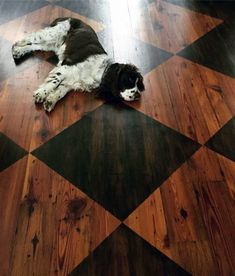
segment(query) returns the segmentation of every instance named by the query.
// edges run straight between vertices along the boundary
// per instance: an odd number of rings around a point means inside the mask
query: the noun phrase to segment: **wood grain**
[[[43,80],[47,73],[51,70],[52,66],[45,62],[34,65],[33,67],[32,67],[18,73],[0,84],[1,94],[0,107],[1,113],[0,130],[10,138],[16,143],[22,147],[27,150],[29,150],[32,137],[32,132],[34,123],[34,119],[36,115],[43,111],[38,110],[33,102],[33,92],[39,85]]]
[[[58,103],[55,110],[49,114],[45,112],[41,105],[35,105],[33,101],[33,92],[43,81],[53,66],[46,62],[41,62],[24,71],[17,74],[0,84],[1,94],[0,107],[1,113],[0,130],[18,144],[27,150],[32,150],[47,141],[62,130],[83,117],[88,112],[93,110],[102,104],[102,100],[96,99],[94,95],[90,95],[74,92],[69,93],[62,101]],[[14,121],[14,125],[8,123]]]
[[[180,166],[188,158],[201,146],[182,135],[162,125],[121,103],[114,103],[112,104],[106,104],[96,110],[76,123],[71,127],[32,153],[34,155],[94,199],[121,220],[124,220],[139,204]]]
[[[143,41],[170,52],[172,53],[176,53],[184,48],[223,22],[221,19],[214,18],[203,14],[197,13],[163,1],[157,1],[148,5],[146,9],[134,8],[133,1],[128,0],[132,31],[135,37]]]
[[[19,216],[13,249],[10,275],[66,275],[88,255],[108,235],[119,225],[119,221],[77,189],[38,160],[31,156],[29,157],[19,209]]]
[[[141,101],[130,103],[129,105],[191,138],[203,144],[213,135],[226,123],[232,118],[235,113],[235,103],[233,93],[235,85],[235,80],[231,78],[191,62],[185,59],[175,56],[145,76],[146,92],[142,94]]]
[[[102,275],[111,276],[117,276],[121,275],[126,276],[131,276],[133,275],[138,276],[147,275],[151,276],[160,275],[176,275],[187,276],[191,275],[188,273],[179,266],[149,244],[146,242],[134,232],[124,225],[123,224],[115,231],[79,266],[71,273],[71,276],[104,276]]]
[[[101,106],[104,102],[91,95],[72,92],[56,105],[56,109],[49,115],[45,113],[41,106],[34,106],[32,94],[53,67],[46,59],[52,54],[35,53],[23,63],[16,66],[11,56],[11,44],[31,32],[45,27],[57,17],[76,17],[91,25],[98,32],[103,31],[104,41],[112,56],[118,60],[135,62],[148,73],[145,77],[146,90],[143,94],[141,101],[128,104],[137,110],[158,121],[203,144],[235,115],[234,89],[235,85],[234,79],[180,57],[176,56],[149,72],[150,68],[158,65],[154,62],[159,58],[155,46],[175,54],[223,22],[222,20],[205,15],[159,0],[154,1],[140,0],[136,1],[125,0],[121,1],[109,1],[111,5],[100,10],[109,12],[106,26],[102,23],[88,18],[74,11],[60,7],[57,1],[52,4],[37,4],[33,1],[1,1],[3,7],[16,4],[1,11],[0,43],[0,131],[26,150],[32,151],[80,119],[86,114]],[[122,225],[119,230],[115,231],[120,222],[94,201],[30,154],[4,170],[0,174],[0,276],[17,275],[67,275],[89,255],[88,271],[95,267],[99,271],[102,260],[106,261],[105,271],[112,273],[115,266],[128,275],[130,267],[143,263],[141,274],[145,273],[144,267],[155,264],[157,257],[150,262],[147,254],[141,248],[148,244]],[[235,163],[203,147],[176,171],[125,220],[125,224],[151,244],[194,275],[235,275],[235,241],[234,237],[235,221]],[[216,28],[216,36],[208,36],[206,40],[200,40],[199,46],[208,45],[203,50],[197,52],[195,62],[200,62],[216,70],[221,66],[222,71],[231,76],[234,70],[232,55],[232,15],[226,23]],[[141,159],[130,160],[128,151],[137,156],[137,148],[144,154],[146,149],[148,161],[146,167],[155,171],[153,148],[149,142],[156,139],[143,125],[141,139],[134,137],[132,130],[125,131],[121,130],[109,140],[112,135],[106,137],[111,148],[122,136],[125,140],[127,134],[130,147],[127,151],[123,146],[123,157],[117,161],[112,151],[108,151],[108,157],[115,173],[124,166],[130,166],[135,175],[144,175]],[[103,117],[97,117],[90,131],[92,139],[96,139],[95,146],[106,142],[99,138],[104,136],[105,128],[98,132],[98,124],[102,125],[109,114]],[[108,244],[109,251],[102,252],[103,246],[99,247],[100,257],[93,259],[91,252],[114,231]],[[168,169],[165,152],[163,150],[157,157],[158,163],[163,173]],[[121,126],[125,120],[123,111],[111,121],[110,133],[114,124]],[[107,182],[107,190],[104,195],[113,206],[113,193],[109,188],[110,182]],[[210,53],[211,45],[215,47],[213,52],[220,51],[219,58],[215,60]],[[130,204],[126,196],[120,196],[120,201],[124,207]],[[154,183],[150,181],[141,187],[143,193]],[[92,159],[101,154],[98,145],[94,150]],[[128,126],[134,122],[139,126],[140,121],[129,117]],[[169,268],[164,256],[159,252],[163,261],[161,265]],[[100,186],[96,184],[95,194],[103,192]],[[100,180],[101,185],[108,172],[104,171]],[[81,13],[86,14],[86,6],[88,1],[84,1],[84,7]],[[100,8],[107,2],[99,1]],[[37,10],[32,12],[34,3]],[[109,252],[115,252],[110,258]],[[84,124],[84,134],[87,128]]]
[[[14,244],[14,238],[16,234],[17,230],[17,223],[21,198],[25,176],[26,167],[27,163],[27,156],[17,162],[0,173],[0,229],[1,233],[0,238],[0,258],[1,262],[0,269],[0,275],[5,276],[9,275],[8,273],[10,264],[10,260],[12,251]]]
[[[0,28],[0,35],[6,39],[13,42],[23,39],[26,35],[30,33],[41,29],[48,26],[54,20],[59,17],[73,17],[81,20],[85,22],[91,26],[96,32],[103,30],[104,26],[102,23],[87,18],[62,7],[50,5],[46,6],[23,16],[1,25]],[[27,23],[30,22],[30,24]]]
[[[203,148],[196,153],[138,208],[132,214],[125,222],[126,224],[160,250],[194,275],[232,275],[235,267],[234,259],[235,249],[235,239],[232,232],[235,226],[234,190],[235,186],[235,164],[227,159],[205,148]]]

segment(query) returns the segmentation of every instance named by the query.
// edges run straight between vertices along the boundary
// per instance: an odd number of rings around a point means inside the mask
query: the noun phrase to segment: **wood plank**
[[[118,59],[125,57],[139,59],[141,64],[155,58],[150,52],[143,50],[145,45],[158,47],[172,53],[176,53],[223,22],[222,20],[188,10],[161,0],[152,1],[142,0],[136,1],[125,0],[121,1],[109,1],[111,22],[108,26],[57,5],[34,4],[40,9],[24,15],[27,11],[33,10],[33,3],[19,1],[15,9],[3,10],[1,21],[5,23],[0,26],[1,65],[0,86],[0,130],[23,148],[29,150],[35,149],[90,112],[102,105],[103,101],[95,99],[93,95],[89,95],[72,92],[56,106],[55,111],[48,115],[41,107],[34,105],[32,93],[54,67],[44,60],[52,54],[37,53],[20,65],[16,67],[11,56],[11,44],[15,41],[23,38],[26,34],[44,27],[57,17],[70,16],[81,19],[92,26],[97,32],[102,31],[114,57]],[[26,156],[0,173],[0,275],[66,275],[116,229],[120,222],[99,205],[33,156]],[[180,168],[158,189],[128,217],[124,223],[162,252],[194,275],[233,275],[235,270],[234,256],[235,252],[234,228],[235,224],[235,166],[233,162],[203,147]],[[130,103],[129,105],[170,127],[203,144],[235,115],[234,93],[235,79],[191,62],[183,58],[175,56],[145,76],[146,89],[140,102]],[[135,263],[132,253],[140,257],[134,243],[127,238],[129,234],[123,239],[117,238],[115,243],[122,241],[118,257],[114,254],[108,262],[111,273],[114,265],[120,265],[118,261],[128,252],[129,261],[125,263],[126,271]],[[228,22],[220,28],[219,36],[224,34],[221,62],[223,68],[228,68],[226,58],[231,59],[230,43],[232,35]],[[151,152],[148,141],[149,137],[138,140]],[[99,269],[100,261],[95,258],[94,262]],[[208,58],[207,67],[213,62]],[[2,1],[4,7],[10,2]],[[142,260],[148,264],[148,258]],[[100,0],[101,6],[106,4]],[[128,133],[122,132],[123,137]],[[159,160],[165,157],[160,155]]]
[[[104,26],[102,23],[96,21],[83,16],[61,7],[52,5],[47,5],[47,6],[27,14],[23,16],[1,25],[0,28],[0,35],[6,39],[13,42],[23,39],[26,35],[30,33],[41,29],[42,28],[49,26],[51,22],[53,22],[56,18],[61,17],[72,17],[77,18],[85,22],[91,26],[97,32],[103,30]]]
[[[95,95],[89,95],[77,92],[71,92],[61,101],[57,104],[54,111],[49,114],[47,114],[41,105],[35,105],[33,101],[33,92],[42,82],[53,66],[46,62],[41,62],[28,69],[13,76],[0,84],[1,94],[0,108],[1,112],[0,130],[18,144],[27,150],[32,150],[48,140],[76,121],[80,119],[88,112],[92,111],[103,103],[103,101],[95,98]]]
[[[1,232],[0,239],[0,258],[1,262],[0,269],[0,275],[9,275],[9,271],[10,261],[12,251],[14,244],[14,238],[17,231],[17,223],[22,192],[27,162],[27,156],[17,162],[0,173],[0,228]]]
[[[178,6],[159,0],[146,6],[141,9],[139,7],[135,8],[135,2],[128,0],[132,31],[135,37],[147,43],[173,53],[177,53],[184,48],[223,22],[222,20],[188,10]]]
[[[1,94],[0,108],[1,112],[0,130],[10,138],[16,143],[25,149],[29,150],[32,137],[32,133],[35,116],[39,116],[37,115],[44,110],[38,110],[33,102],[33,92],[39,85],[43,80],[47,73],[51,70],[52,66],[46,62],[34,65],[34,66],[16,74],[0,84]]]
[[[25,179],[24,184],[19,211],[19,218],[17,226],[17,231],[13,248],[11,267],[11,275],[66,275],[88,255],[92,251],[97,247],[99,243],[113,231],[118,226],[120,222],[96,203],[76,188],[35,158],[30,155],[27,168],[27,175]]]
[[[235,80],[231,78],[218,73],[199,65],[193,63],[185,59],[175,56],[145,76],[146,91],[142,95],[141,102],[131,102],[129,105],[191,138],[203,144],[213,135],[226,123],[232,118],[235,113],[235,104],[233,92],[235,85]]]
[[[234,190],[235,186],[235,164],[231,161],[203,147],[188,161],[179,169],[157,190],[139,207],[129,217],[125,222],[130,227],[152,244],[183,267],[194,275],[232,275],[235,268],[234,256],[235,252],[235,238],[233,234],[233,230],[235,226]]]

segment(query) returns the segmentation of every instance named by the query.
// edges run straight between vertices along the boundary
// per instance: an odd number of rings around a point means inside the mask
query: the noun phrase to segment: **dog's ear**
[[[145,89],[145,87],[143,81],[143,76],[139,73],[137,84],[137,87],[140,92],[144,91]]]
[[[97,93],[98,96],[107,100],[113,99],[114,98],[120,96],[120,94],[118,82],[119,76],[122,69],[122,68],[121,64],[115,63],[109,66],[102,79],[99,87]]]
[[[143,81],[143,77],[136,66],[132,64],[125,64],[121,70],[120,75],[119,81],[119,85],[122,91],[122,88],[129,88],[135,86],[133,85],[137,85],[137,87],[140,92],[145,90],[143,89],[145,89]]]

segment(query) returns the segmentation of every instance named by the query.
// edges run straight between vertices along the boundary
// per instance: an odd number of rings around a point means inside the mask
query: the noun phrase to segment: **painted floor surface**
[[[57,0],[43,1],[17,0],[0,0],[0,259],[0,275],[44,276],[49,275],[105,276],[196,275],[235,275],[235,270],[235,108],[235,1],[135,0]],[[17,66],[11,56],[11,45],[29,33],[45,27],[57,17],[75,17],[83,20],[94,28],[110,57],[121,62],[130,62],[138,66],[143,74],[146,89],[139,102],[127,103],[108,103],[88,94],[72,92],[57,104],[54,111],[48,115],[40,105],[34,105],[32,93],[42,82],[57,61],[52,53],[34,53]]]

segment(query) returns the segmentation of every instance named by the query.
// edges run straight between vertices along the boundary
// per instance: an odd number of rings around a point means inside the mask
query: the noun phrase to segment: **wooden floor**
[[[235,3],[230,1],[142,0],[99,1],[87,0],[14,1],[0,0],[0,276],[65,275],[107,276],[194,275],[235,275],[235,89]],[[94,28],[109,56],[117,61],[131,62],[137,65],[143,73],[146,89],[139,102],[125,103],[107,103],[89,94],[72,92],[57,104],[55,110],[48,115],[40,105],[34,105],[32,94],[55,65],[55,59],[52,53],[34,53],[19,64],[15,64],[11,54],[11,45],[29,33],[46,26],[57,17],[75,17],[83,20]]]

